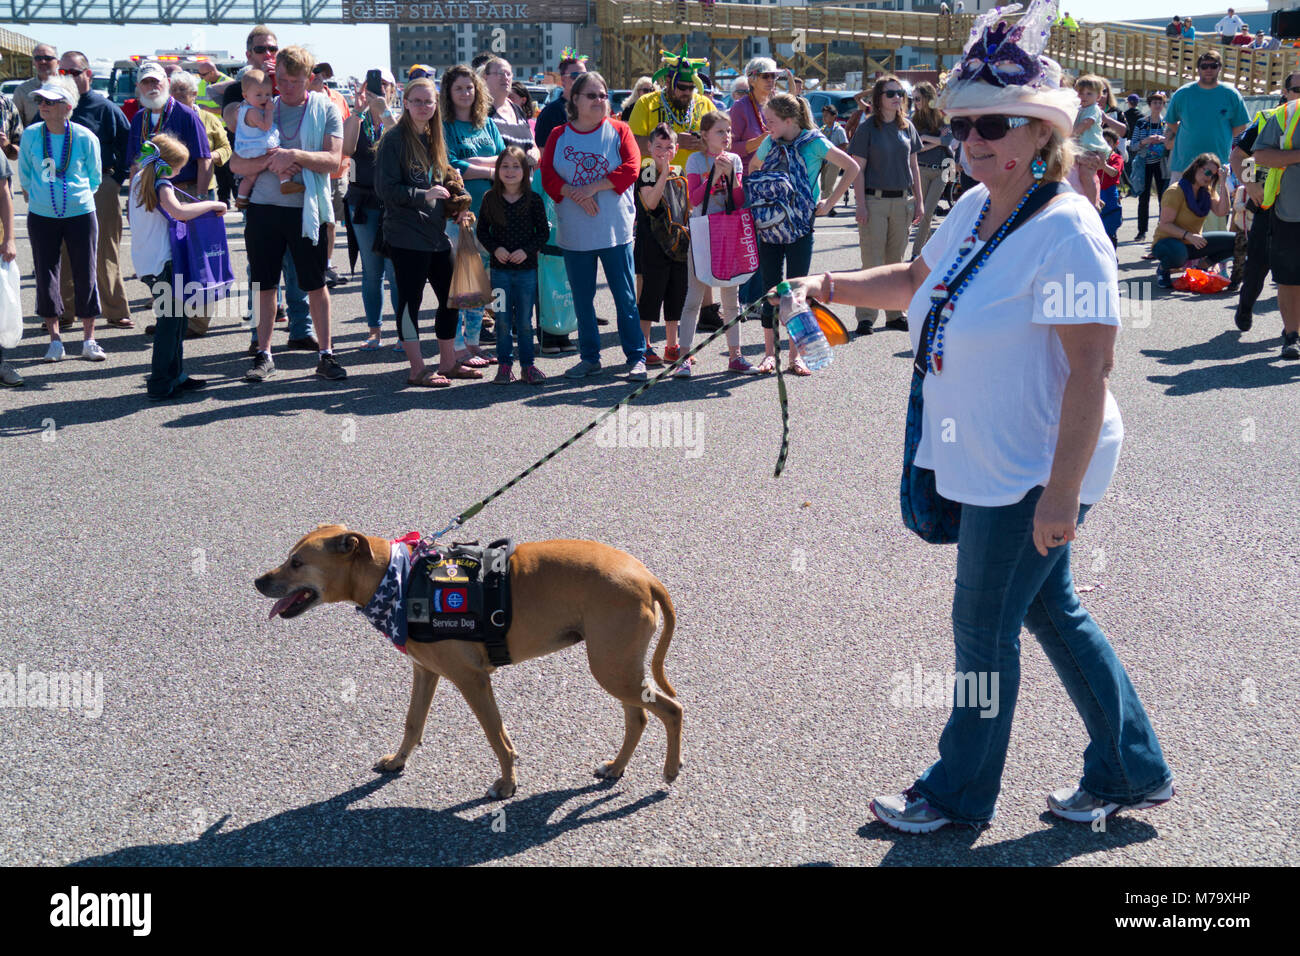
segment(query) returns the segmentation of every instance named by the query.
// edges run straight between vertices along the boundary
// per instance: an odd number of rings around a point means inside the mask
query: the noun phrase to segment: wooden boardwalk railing
[[[740,39],[766,37],[775,45],[793,45],[792,55],[775,54],[779,63],[802,74],[826,76],[830,43],[851,42],[861,46],[867,72],[886,67],[897,49],[906,46],[949,58],[961,53],[975,16],[825,7],[777,7],[719,3],[707,6],[694,0],[596,0],[597,21],[602,31],[601,69],[613,85],[627,85],[637,76],[658,69],[660,48],[676,47],[684,34],[701,33],[710,37],[709,50],[691,50],[692,54],[709,56],[714,72],[728,66],[740,70]],[[1286,74],[1300,70],[1300,48],[1261,52],[1219,45],[1217,38],[1188,41],[1166,37],[1160,28],[1110,23],[1081,25],[1076,32],[1055,26],[1046,51],[1072,73],[1098,72],[1125,90],[1171,90],[1195,78],[1195,60],[1201,51],[1214,49],[1224,56],[1223,81],[1233,83],[1245,95],[1280,92]],[[871,53],[888,53],[877,61]]]

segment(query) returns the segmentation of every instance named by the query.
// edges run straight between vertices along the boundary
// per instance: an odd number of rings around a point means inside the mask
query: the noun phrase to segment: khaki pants
[[[823,201],[830,198],[838,181],[838,177],[841,172],[840,168],[832,163],[824,162],[820,174],[820,188],[821,194],[820,199]]]
[[[98,223],[97,272],[97,284],[103,318],[111,320],[130,318],[130,309],[123,282],[119,259],[123,225],[120,184],[106,175],[95,195],[96,218]],[[61,252],[60,281],[64,309],[63,322],[73,321],[74,292],[72,271],[66,245]]]
[[[942,169],[928,166],[921,166],[919,171],[924,192],[924,203],[921,221],[918,225],[912,248],[913,257],[919,255],[931,233],[931,222],[939,200],[943,193],[945,185],[942,176]]]
[[[908,240],[912,213],[912,202],[907,197],[883,198],[867,195],[865,201],[869,215],[867,225],[858,224],[860,252],[864,269],[902,261]],[[859,307],[854,311],[858,320],[874,323],[878,310]],[[894,310],[886,310],[886,320],[900,319],[904,313]]]

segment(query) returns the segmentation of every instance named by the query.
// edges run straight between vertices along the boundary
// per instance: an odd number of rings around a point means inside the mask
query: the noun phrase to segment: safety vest
[[[1291,101],[1273,114],[1283,128],[1283,133],[1278,147],[1288,151],[1293,148],[1297,126],[1300,121],[1300,101]],[[1269,169],[1265,183],[1263,208],[1270,208],[1274,203],[1280,191],[1282,178],[1286,168]]]
[[[206,96],[206,92],[209,85],[208,81],[200,79],[198,83],[198,92],[195,105],[213,110],[217,110],[220,106],[212,99]],[[230,79],[219,73],[218,78],[213,84],[226,82]]]

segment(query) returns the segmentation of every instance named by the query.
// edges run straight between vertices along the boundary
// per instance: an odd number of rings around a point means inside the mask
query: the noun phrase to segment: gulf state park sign
[[[588,16],[587,0],[557,0],[553,2],[437,2],[386,2],[382,0],[342,0],[342,19],[346,22],[377,23],[481,23],[485,24],[519,22],[543,23],[552,22],[584,23]]]

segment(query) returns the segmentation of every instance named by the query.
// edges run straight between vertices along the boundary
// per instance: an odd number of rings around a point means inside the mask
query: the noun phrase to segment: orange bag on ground
[[[1223,291],[1229,284],[1229,279],[1225,276],[1213,274],[1197,269],[1186,269],[1182,275],[1173,280],[1173,287],[1177,290],[1205,294],[1211,294]]]

